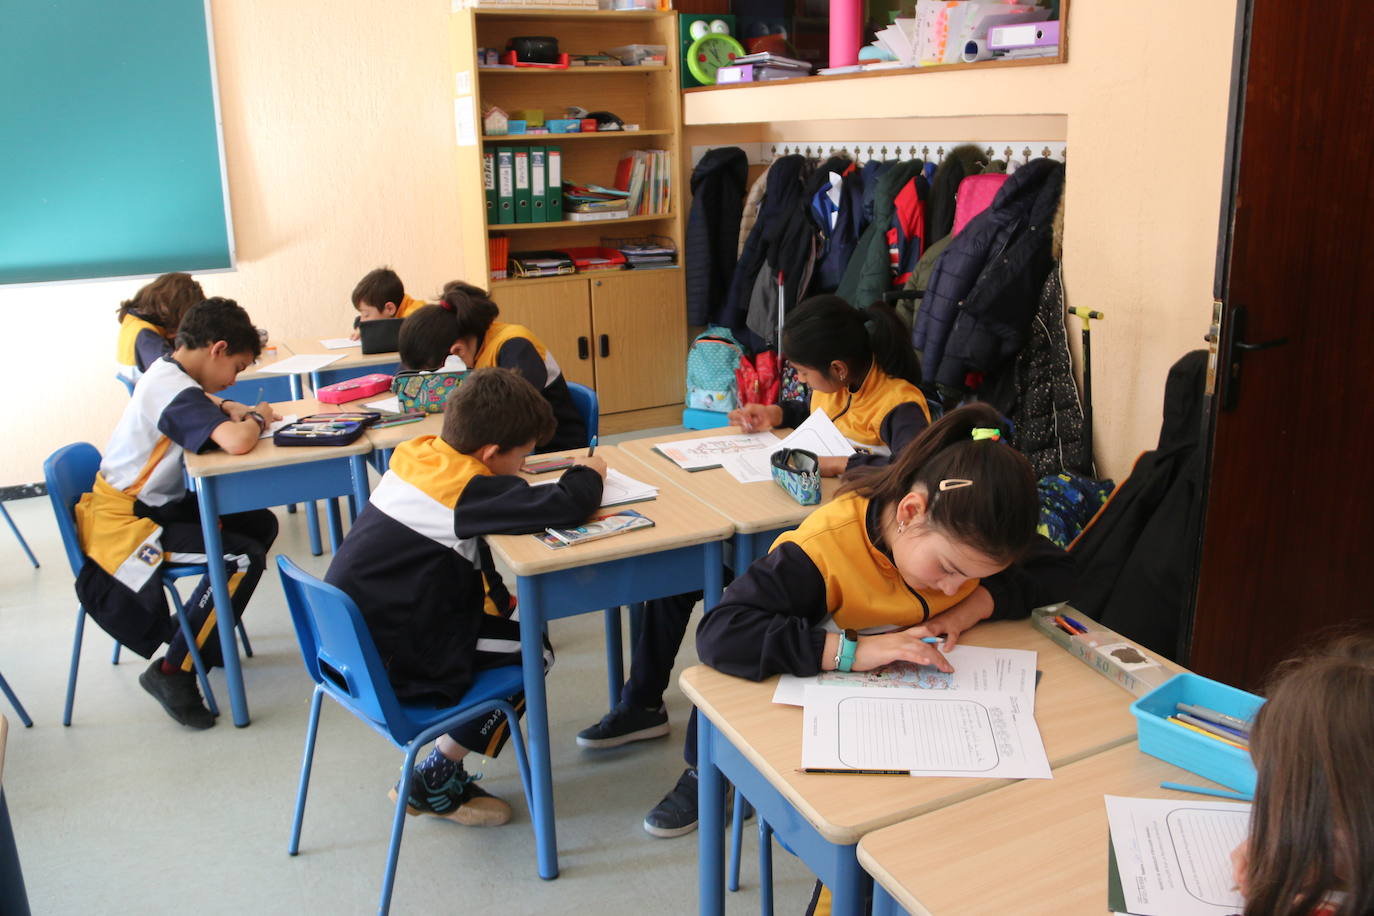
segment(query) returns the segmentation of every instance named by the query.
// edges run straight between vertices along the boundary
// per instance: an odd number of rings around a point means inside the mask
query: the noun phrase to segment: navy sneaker
[[[486,827],[503,825],[511,820],[512,811],[508,803],[488,793],[476,784],[481,775],[469,775],[460,764],[454,774],[441,787],[430,789],[417,768],[413,774],[406,809],[408,815],[430,815],[445,818],[466,826]],[[397,798],[397,789],[393,786],[388,797],[394,802]]]
[[[662,705],[655,709],[646,709],[622,702],[609,712],[596,724],[584,729],[578,733],[576,740],[579,747],[601,749],[616,747],[630,743],[669,735],[670,730],[666,708]]]
[[[669,838],[681,836],[696,830],[698,822],[698,774],[695,767],[689,767],[684,771],[673,788],[644,819],[643,825],[646,832],[656,837]]]
[[[161,670],[162,658],[153,659],[149,666],[138,678],[140,685],[160,703],[168,715],[181,724],[197,730],[209,729],[215,725],[215,717],[205,705],[194,673],[178,671],[172,674],[166,674]]]

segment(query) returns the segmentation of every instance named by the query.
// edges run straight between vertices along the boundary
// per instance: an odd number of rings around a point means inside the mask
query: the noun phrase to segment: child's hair
[[[417,370],[433,370],[443,365],[455,341],[467,337],[483,337],[499,313],[499,308],[485,290],[459,281],[451,281],[444,286],[439,303],[421,308],[408,315],[402,325],[398,337],[398,349],[401,360],[407,367]]]
[[[878,503],[880,507],[893,506],[916,487],[923,487],[927,495],[927,524],[959,543],[966,544],[995,561],[1009,563],[1017,559],[1033,541],[1039,513],[1034,473],[1024,456],[1008,444],[1006,424],[998,412],[985,404],[973,404],[951,411],[920,434],[888,466],[861,469],[848,475],[839,492],[855,492]],[[973,439],[973,429],[998,429],[1000,439]],[[942,490],[941,481],[972,481],[968,484]]]
[[[356,285],[351,296],[353,306],[356,310],[363,303],[380,310],[387,302],[400,304],[405,295],[403,284],[396,272],[388,267],[381,267],[368,272]]]
[[[121,322],[131,313],[165,329],[169,333],[175,332],[188,309],[205,299],[202,287],[188,273],[174,272],[161,275],[140,289],[132,298],[121,303],[117,310],[117,319]]]
[[[256,329],[246,311],[233,300],[220,297],[212,297],[194,305],[183,317],[176,336],[177,348],[198,349],[208,347],[220,340],[227,341],[229,354],[249,353],[256,359],[261,353],[262,343]]]
[[[1344,891],[1345,899],[1330,910],[1336,916],[1363,916],[1374,911],[1374,631],[1344,635],[1277,666],[1267,689],[1268,699],[1256,717],[1251,736],[1251,751],[1258,773],[1249,844],[1245,913],[1249,916],[1308,916],[1332,890]]]
[[[488,368],[471,372],[451,396],[445,406],[441,439],[460,453],[472,453],[486,445],[496,444],[502,452],[531,442],[546,443],[554,434],[556,425],[550,405],[540,392],[523,377],[510,369]]]
[[[854,377],[862,377],[875,359],[887,374],[917,384],[921,381],[920,363],[910,343],[907,329],[890,306],[878,301],[863,311],[856,310],[841,297],[833,295],[820,295],[805,299],[788,316],[782,339],[784,354],[789,361],[829,374],[831,361],[839,360],[849,365]]]

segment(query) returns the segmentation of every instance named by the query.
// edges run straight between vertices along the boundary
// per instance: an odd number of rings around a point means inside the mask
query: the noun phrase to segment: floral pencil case
[[[780,449],[771,455],[771,466],[773,480],[801,505],[817,505],[821,498],[821,476],[819,470],[819,459],[814,453],[800,449]]]
[[[442,413],[448,398],[467,375],[468,371],[448,371],[426,372],[403,371],[395,375],[391,384],[403,412],[420,411],[427,413]]]

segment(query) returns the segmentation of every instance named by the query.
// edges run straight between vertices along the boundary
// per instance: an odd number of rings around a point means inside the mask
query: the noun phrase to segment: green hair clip
[[[994,428],[973,428],[971,432],[971,436],[973,440],[986,440],[1000,441],[1001,437],[1001,433],[1000,429]]]

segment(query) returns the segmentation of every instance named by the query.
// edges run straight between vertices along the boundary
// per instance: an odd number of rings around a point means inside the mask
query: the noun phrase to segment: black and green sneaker
[[[437,788],[430,788],[418,769],[413,772],[406,808],[408,815],[424,814],[445,818],[466,826],[483,827],[500,826],[510,821],[513,812],[508,803],[488,793],[476,784],[481,775],[469,775],[461,765],[447,781]],[[388,794],[393,803],[397,797],[397,788],[393,787]]]

